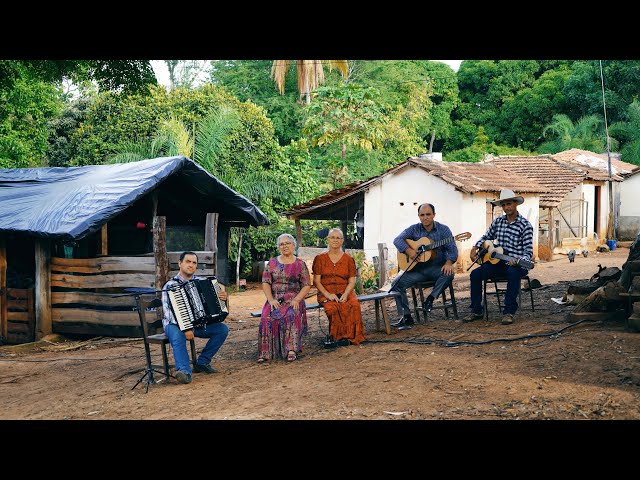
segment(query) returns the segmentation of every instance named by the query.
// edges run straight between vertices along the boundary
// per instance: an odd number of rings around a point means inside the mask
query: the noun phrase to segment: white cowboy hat
[[[513,200],[518,206],[524,202],[524,198],[521,196],[516,196],[512,190],[506,189],[502,189],[500,192],[500,198],[490,202],[495,206],[500,206],[501,202],[509,200]]]

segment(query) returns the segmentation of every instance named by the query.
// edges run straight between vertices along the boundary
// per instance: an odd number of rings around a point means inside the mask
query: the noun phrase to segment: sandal
[[[257,362],[259,363],[263,363],[267,361],[266,360],[265,358],[258,358]]]
[[[295,352],[290,350],[287,356],[287,361],[291,362],[296,360],[297,358],[297,356]]]

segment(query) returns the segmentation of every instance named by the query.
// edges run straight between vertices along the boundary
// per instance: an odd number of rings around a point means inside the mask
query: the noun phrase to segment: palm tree
[[[640,165],[640,103],[635,99],[628,107],[628,121],[625,122],[621,121],[613,123],[609,128],[610,133],[626,141],[621,150],[622,158],[627,162]]]
[[[199,122],[192,135],[184,123],[175,117],[162,121],[157,133],[150,142],[129,142],[120,145],[116,154],[110,158],[111,163],[131,162],[163,156],[184,156],[189,157],[228,186],[258,204],[263,200],[282,194],[282,188],[262,172],[255,171],[243,172],[233,171],[218,161],[233,131],[240,126],[240,118],[236,110],[227,106],[213,110]],[[232,232],[232,239],[237,241],[238,246],[236,264],[236,283],[239,290],[239,270],[244,229],[239,227],[236,237]]]
[[[328,66],[330,71],[336,68],[345,78],[348,73],[348,60],[296,60],[297,71],[298,89],[301,97],[304,96],[306,104],[310,104],[310,93],[324,83],[324,65]],[[284,95],[286,75],[293,60],[275,60],[272,66],[271,75],[281,95]]]
[[[590,115],[582,117],[574,124],[568,116],[564,114],[558,114],[553,116],[552,122],[545,127],[543,131],[543,136],[547,137],[548,133],[552,139],[540,145],[538,149],[538,153],[555,153],[574,148],[596,152],[602,151],[605,147],[605,143],[604,124],[603,119],[595,115]]]

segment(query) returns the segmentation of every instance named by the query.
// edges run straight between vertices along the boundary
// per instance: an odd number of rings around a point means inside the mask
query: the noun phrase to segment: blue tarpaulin
[[[254,226],[267,225],[269,221],[262,211],[244,196],[236,192],[187,157],[165,157],[128,163],[63,168],[53,167],[18,169],[0,169],[0,232],[21,232],[40,237],[64,240],[77,240],[97,230],[140,198],[157,189],[166,197],[186,202],[186,208],[197,208],[199,212],[218,212],[222,221],[232,221],[241,226]]]

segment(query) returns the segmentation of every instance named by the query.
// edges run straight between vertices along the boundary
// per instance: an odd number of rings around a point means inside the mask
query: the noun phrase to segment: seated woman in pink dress
[[[312,270],[314,275],[314,285],[318,288],[317,301],[322,304],[329,321],[329,332],[331,337],[338,342],[342,341],[357,345],[364,341],[364,329],[361,311],[361,306],[354,291],[357,272],[354,259],[342,250],[344,238],[343,232],[339,228],[334,228],[329,231],[327,236],[329,247],[328,252],[317,255],[314,259]]]
[[[277,242],[280,255],[269,260],[262,277],[262,288],[266,298],[262,311],[259,328],[259,355],[258,362],[263,362],[276,358],[280,358],[294,361],[303,348],[303,338],[307,332],[306,304],[304,300],[311,287],[309,272],[305,262],[294,255],[297,242],[291,234],[283,234],[278,237]]]

